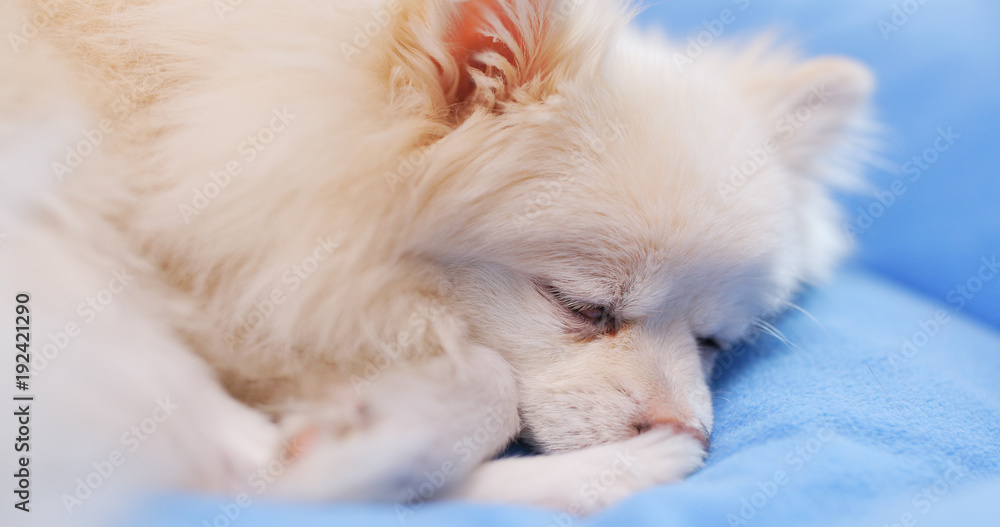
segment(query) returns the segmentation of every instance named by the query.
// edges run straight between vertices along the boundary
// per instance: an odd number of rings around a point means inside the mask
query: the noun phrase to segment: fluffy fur
[[[160,397],[173,395],[181,406],[130,462],[130,480],[155,488],[178,486],[234,491],[246,486],[257,468],[280,459],[281,472],[265,490],[294,497],[409,501],[444,496],[527,502],[585,513],[651,485],[680,479],[701,465],[712,425],[709,379],[715,345],[727,346],[745,337],[756,322],[784,308],[799,286],[826,277],[845,247],[828,190],[851,180],[861,153],[858,136],[872,82],[864,67],[842,58],[801,61],[759,43],[737,48],[716,45],[680,69],[674,57],[682,48],[626,27],[630,11],[610,1],[424,0],[246,2],[220,12],[221,3],[174,0],[67,0],[26,6],[27,16],[47,13],[39,36],[5,59],[25,72],[3,89],[43,99],[39,107],[76,100],[81,123],[112,123],[100,146],[67,173],[53,166],[60,183],[11,193],[25,173],[4,174],[4,192],[31,208],[11,215],[10,266],[3,269],[4,290],[29,290],[49,320],[79,322],[85,329],[37,378],[38,388],[63,399],[49,425],[53,434],[73,424],[98,456]],[[136,278],[94,317],[74,308],[122,266]],[[488,461],[518,433],[550,456]],[[69,480],[86,474],[91,457],[54,454],[51,469]],[[581,494],[581,485],[610,467],[619,477],[601,493]],[[10,107],[3,108],[7,122],[36,122]],[[448,474],[426,494],[427,473]],[[50,488],[54,500],[74,490],[68,483]],[[296,456],[285,455],[291,440],[299,440]]]

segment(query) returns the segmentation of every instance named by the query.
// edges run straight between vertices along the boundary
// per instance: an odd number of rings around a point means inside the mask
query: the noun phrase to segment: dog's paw
[[[316,460],[337,457],[335,445],[358,438],[371,426],[372,417],[368,406],[349,389],[330,387],[322,397],[306,402],[300,402],[271,410],[276,416],[279,440],[270,462],[264,465],[271,477],[267,489],[271,494],[294,496],[305,493],[289,481],[303,480],[307,481],[320,479],[321,475],[313,474],[317,469],[322,470],[335,467],[336,463],[331,463],[331,467],[317,468],[324,465]],[[309,477],[288,477],[300,473],[307,473]]]
[[[281,433],[288,441],[311,445],[313,438],[322,436],[339,439],[364,430],[369,424],[371,417],[369,407],[350,388],[339,386],[328,387],[324,396],[308,402],[301,402],[286,408],[282,411],[278,421]]]
[[[624,441],[600,447],[608,451],[604,453],[605,459],[613,453],[616,461],[620,460],[620,464],[610,467],[610,475],[607,467],[602,467],[598,475],[587,479],[592,488],[588,499],[572,501],[567,508],[564,503],[560,508],[568,510],[577,505],[581,506],[584,512],[591,512],[607,506],[641,490],[661,484],[678,482],[704,465],[706,452],[701,441],[686,434],[677,434],[667,429],[654,429]]]
[[[656,485],[679,481],[702,466],[706,452],[700,440],[685,434],[678,434],[666,429],[655,429],[626,440],[575,451],[550,455],[500,459],[483,465],[448,495],[452,497],[483,501],[525,503],[563,510],[573,515],[585,515],[601,509],[639,491]]]

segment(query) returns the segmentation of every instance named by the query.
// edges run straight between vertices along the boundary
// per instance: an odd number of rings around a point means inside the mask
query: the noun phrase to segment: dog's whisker
[[[753,324],[759,329],[765,333],[775,338],[791,349],[801,349],[793,343],[779,330],[771,324],[763,320],[758,320]]]
[[[817,324],[821,328],[825,329],[824,325],[814,316],[809,312],[800,306],[795,303],[790,301],[786,301],[787,307],[791,308],[801,313]]]

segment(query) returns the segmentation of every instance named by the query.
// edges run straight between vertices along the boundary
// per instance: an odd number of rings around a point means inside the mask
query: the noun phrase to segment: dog
[[[43,167],[13,148],[6,149],[4,298],[25,293],[35,317],[32,389],[50,403],[35,414],[37,496],[59,520],[112,510],[140,490],[184,489],[319,500],[373,500],[408,504],[443,498],[533,504],[585,515],[654,485],[679,481],[702,465],[713,426],[709,382],[716,353],[745,339],[760,324],[789,306],[799,288],[827,278],[847,249],[832,191],[854,185],[867,151],[868,102],[874,82],[866,67],[839,56],[803,60],[762,40],[710,46],[694,57],[680,44],[628,25],[636,9],[607,0],[388,0],[237,2],[66,0],[23,4],[10,20],[3,112],[8,140],[48,139],[52,161]],[[516,437],[544,455],[494,459]],[[610,485],[586,486],[608,469],[616,475]]]

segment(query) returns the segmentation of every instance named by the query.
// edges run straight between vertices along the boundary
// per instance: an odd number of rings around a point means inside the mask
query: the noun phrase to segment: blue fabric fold
[[[1000,335],[989,326],[861,269],[848,270],[823,288],[806,292],[798,301],[801,311],[791,310],[775,324],[782,338],[762,333],[756,341],[727,352],[719,360],[714,384],[716,419],[712,450],[704,468],[682,483],[647,490],[591,518],[574,518],[559,512],[524,507],[432,502],[405,513],[391,505],[257,503],[241,511],[236,526],[298,525],[435,526],[481,525],[594,526],[644,525],[697,526],[762,525],[890,525],[953,526],[956,518],[992,520],[1000,515],[1000,366]],[[137,526],[211,525],[229,499],[175,496],[154,500]]]

